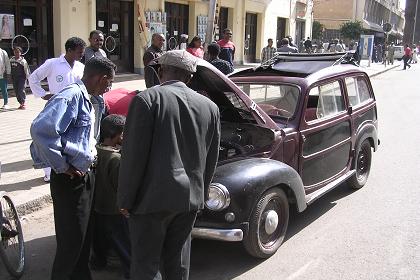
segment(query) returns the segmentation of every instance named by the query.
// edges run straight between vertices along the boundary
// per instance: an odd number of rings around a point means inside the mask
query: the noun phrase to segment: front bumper
[[[241,229],[223,229],[205,228],[195,227],[192,231],[192,238],[207,239],[225,241],[235,242],[244,240],[243,239],[243,230]]]

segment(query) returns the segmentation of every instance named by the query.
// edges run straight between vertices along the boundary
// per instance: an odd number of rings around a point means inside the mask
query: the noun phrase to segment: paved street
[[[420,279],[420,203],[420,174],[418,170],[420,163],[420,154],[417,147],[420,142],[420,135],[417,117],[420,100],[419,84],[420,66],[415,65],[409,70],[403,72],[398,68],[372,78],[375,93],[378,101],[381,145],[379,151],[375,153],[370,177],[366,186],[357,192],[351,191],[344,185],[336,189],[312,205],[303,213],[293,213],[290,222],[286,241],[275,255],[267,260],[257,260],[247,256],[240,244],[234,244],[196,240],[193,243],[191,276],[192,280],[229,279],[341,279]],[[21,201],[49,191],[40,178],[42,172],[32,170],[28,154],[19,152],[23,145],[29,146],[28,131],[21,130],[21,125],[29,128],[31,117],[35,116],[42,106],[39,100],[35,101],[30,97],[29,110],[16,114],[12,112],[0,113],[2,120],[0,157],[4,165],[1,189],[9,191]],[[24,225],[27,253],[27,271],[22,279],[39,280],[48,279],[55,247],[52,208],[49,206],[41,210],[25,216]],[[109,270],[94,274],[95,279],[120,279],[118,265],[114,264]],[[0,279],[8,279],[2,274],[4,270],[0,265]],[[14,122],[9,120],[12,113]]]

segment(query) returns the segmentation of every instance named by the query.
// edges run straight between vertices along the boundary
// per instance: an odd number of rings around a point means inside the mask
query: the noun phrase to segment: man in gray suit
[[[208,187],[213,177],[218,157],[220,137],[220,118],[218,107],[209,99],[199,94],[186,86],[197,67],[197,58],[185,51],[171,51],[161,56],[158,61],[161,66],[159,73],[162,84],[148,89],[140,93],[132,100],[127,118],[125,129],[119,178],[118,201],[122,214],[129,218],[130,237],[132,246],[131,279],[160,279],[159,270],[166,275],[166,279],[188,279],[189,265],[183,262],[189,259],[189,239],[198,209],[203,209]],[[187,249],[181,252],[185,242]]]

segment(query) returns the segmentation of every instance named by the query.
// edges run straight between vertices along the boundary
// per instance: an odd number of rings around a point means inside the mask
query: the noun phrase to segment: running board
[[[310,194],[305,197],[307,205],[309,205],[319,198],[335,188],[348,179],[355,174],[356,170],[350,170],[349,172],[337,179],[333,181],[324,187]]]

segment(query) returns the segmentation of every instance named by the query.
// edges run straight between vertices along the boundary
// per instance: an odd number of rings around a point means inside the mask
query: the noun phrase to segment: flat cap
[[[196,73],[197,67],[198,58],[197,58],[186,51],[184,50],[172,50],[174,51],[169,51],[164,54],[158,58],[158,63],[162,65],[167,65],[179,68],[188,71],[192,73]]]

